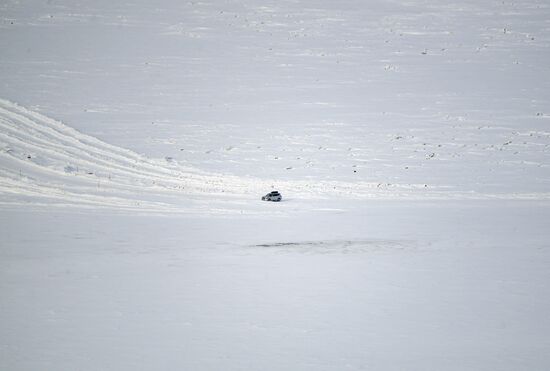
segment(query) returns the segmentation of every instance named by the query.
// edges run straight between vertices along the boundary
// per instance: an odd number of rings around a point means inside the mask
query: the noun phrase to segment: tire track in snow
[[[53,184],[59,188],[78,190],[76,185],[86,185],[92,189],[99,182],[103,182],[103,193],[108,190],[130,193],[142,192],[150,196],[182,194],[212,194],[225,192],[226,183],[222,177],[203,173],[194,169],[172,166],[148,159],[133,152],[110,145],[65,126],[61,123],[4,100],[0,100],[0,164],[4,170],[2,175],[5,179],[10,172],[19,176],[11,177],[12,181],[9,187],[4,184],[3,191],[13,194],[18,188],[21,193],[31,184],[38,188],[47,188]],[[237,181],[231,189],[236,194],[241,188]],[[26,181],[21,181],[24,174]]]
[[[450,189],[425,189],[424,185],[410,184],[406,185],[329,181],[285,181],[233,176],[204,172],[194,168],[147,158],[129,150],[114,146],[82,133],[57,121],[8,101],[0,99],[0,204],[39,204],[64,205],[158,212],[187,212],[193,209],[205,211],[205,202],[213,198],[221,200],[231,197],[256,200],[261,195],[275,187],[288,194],[305,199],[327,198],[388,199],[488,199],[496,198],[549,199],[550,194],[484,194],[464,192],[454,192]]]
[[[120,176],[118,181],[131,180],[130,184],[134,184],[136,180],[142,180],[146,184],[162,181],[181,184],[182,179],[187,180],[194,176],[189,170],[186,174],[180,171],[178,180],[174,176],[174,170],[163,167],[130,151],[111,146],[92,137],[86,136],[76,131],[66,127],[61,127],[68,130],[61,130],[51,125],[59,126],[63,124],[26,110],[21,113],[22,107],[14,106],[16,110],[10,111],[5,109],[0,102],[0,113],[9,117],[10,120],[1,119],[0,124],[5,132],[11,133],[11,138],[3,138],[10,142],[20,141],[17,145],[28,153],[35,152],[49,159],[51,167],[59,171],[56,167],[65,164],[77,164],[84,170],[91,172],[105,171],[115,173]],[[29,118],[32,114],[34,121]],[[4,132],[4,136],[10,135]]]

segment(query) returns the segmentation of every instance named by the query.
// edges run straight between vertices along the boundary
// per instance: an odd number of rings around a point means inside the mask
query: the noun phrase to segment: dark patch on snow
[[[380,251],[386,251],[409,250],[416,249],[416,243],[412,241],[396,240],[335,240],[313,241],[302,241],[282,242],[266,243],[249,246],[251,247],[268,249],[278,252],[293,252],[319,254],[336,253],[348,254],[349,253],[362,253]]]

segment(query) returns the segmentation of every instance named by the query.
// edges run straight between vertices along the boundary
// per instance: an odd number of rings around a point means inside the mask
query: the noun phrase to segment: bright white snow
[[[80,1],[5,1],[0,4],[0,344],[0,369],[13,370],[481,370],[547,370],[550,366],[550,287],[550,155],[550,5],[543,1],[239,1]],[[260,202],[260,197],[275,188],[284,195],[281,203]]]

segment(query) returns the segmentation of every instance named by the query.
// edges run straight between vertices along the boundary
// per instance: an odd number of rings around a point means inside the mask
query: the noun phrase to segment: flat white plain
[[[11,370],[282,370],[519,370],[546,370],[550,365],[549,285],[550,108],[550,5],[542,1],[337,1],[247,1],[73,2],[61,0],[0,3],[0,303],[0,368]],[[282,203],[260,202],[260,197],[275,188],[283,193]]]

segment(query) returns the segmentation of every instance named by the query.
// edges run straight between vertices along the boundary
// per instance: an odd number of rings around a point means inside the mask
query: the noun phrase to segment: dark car
[[[264,201],[271,201],[278,202],[282,200],[282,198],[281,194],[277,191],[273,191],[262,197],[263,202]]]

